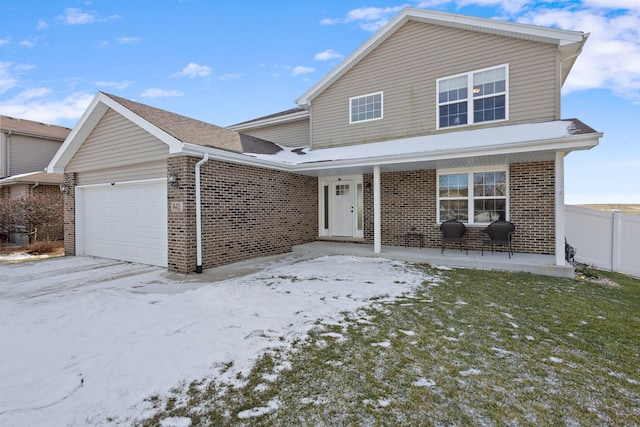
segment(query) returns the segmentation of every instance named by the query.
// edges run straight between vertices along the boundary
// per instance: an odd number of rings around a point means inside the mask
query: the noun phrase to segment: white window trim
[[[509,119],[509,82],[510,78],[509,69],[509,64],[503,64],[499,65],[448,76],[436,79],[436,117],[436,129],[455,129],[476,124],[474,123],[473,104],[473,100],[482,98],[473,98],[473,74],[504,67],[506,76],[505,85],[505,118],[503,119],[489,121],[479,122],[480,124],[502,122]],[[442,105],[453,104],[461,101],[456,101],[440,104],[439,99],[439,89],[441,81],[463,76],[467,76],[467,84],[468,94],[466,102],[467,102],[467,115],[468,119],[466,124],[462,124],[457,126],[450,126],[440,127],[440,118],[439,107]],[[496,96],[493,94],[486,97]]]
[[[384,98],[383,91],[379,91],[377,92],[369,93],[352,97],[349,98],[349,124],[356,124],[374,121],[377,120],[381,120],[384,116]],[[370,119],[366,119],[354,121],[352,119],[353,116],[352,111],[352,100],[357,99],[363,98],[369,96],[378,95],[379,93],[381,100],[380,117]]]
[[[443,175],[464,174],[465,173],[469,175],[469,194],[467,195],[468,205],[468,215],[469,221],[464,223],[470,226],[484,226],[490,224],[487,222],[474,222],[473,201],[474,201],[473,192],[473,173],[492,172],[505,172],[506,181],[505,208],[505,218],[508,222],[510,219],[510,196],[509,173],[508,165],[497,165],[495,166],[490,166],[473,168],[441,169],[437,170],[436,183],[436,198],[437,196],[436,207],[437,210],[436,215],[438,224],[442,223],[440,216],[440,195],[439,188],[440,176]],[[443,200],[450,200],[453,198],[446,198]]]

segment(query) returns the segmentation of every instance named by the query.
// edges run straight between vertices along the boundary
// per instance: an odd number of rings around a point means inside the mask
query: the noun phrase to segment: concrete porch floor
[[[372,245],[336,242],[318,241],[310,243],[294,246],[291,252],[298,253],[336,255],[349,255],[367,257],[377,257],[395,260],[451,267],[457,267],[517,272],[526,272],[557,277],[574,278],[574,269],[570,264],[566,263],[562,266],[555,265],[555,256],[515,253],[510,260],[507,253],[498,251],[492,253],[486,249],[482,257],[479,250],[469,250],[468,255],[458,249],[447,247],[442,255],[440,248],[424,248],[396,246],[383,246],[380,253],[374,253]]]

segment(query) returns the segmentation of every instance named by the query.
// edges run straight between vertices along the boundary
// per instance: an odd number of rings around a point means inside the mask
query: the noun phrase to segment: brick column
[[[67,192],[63,194],[64,214],[64,247],[65,255],[73,256],[76,255],[76,240],[75,225],[76,221],[75,214],[75,188],[77,184],[77,173],[64,173],[63,182],[67,187]]]

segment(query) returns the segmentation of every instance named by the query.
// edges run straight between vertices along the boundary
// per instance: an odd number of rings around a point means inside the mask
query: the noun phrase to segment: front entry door
[[[355,187],[352,180],[331,181],[331,193],[332,197],[331,202],[331,217],[332,221],[331,232],[331,236],[350,237],[354,237],[355,199]]]

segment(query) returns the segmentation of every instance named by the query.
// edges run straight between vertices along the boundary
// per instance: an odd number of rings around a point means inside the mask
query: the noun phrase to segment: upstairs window
[[[438,79],[437,83],[438,115],[438,128],[443,128],[491,121],[506,120],[508,115],[507,97],[508,85],[508,65],[504,65],[494,68],[479,70],[460,75]]]
[[[351,98],[349,99],[350,107],[350,123],[354,123],[380,119],[383,117],[383,92],[378,92]]]

